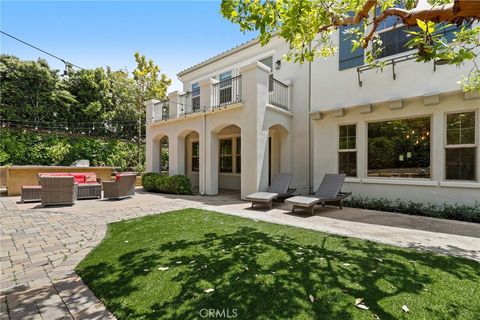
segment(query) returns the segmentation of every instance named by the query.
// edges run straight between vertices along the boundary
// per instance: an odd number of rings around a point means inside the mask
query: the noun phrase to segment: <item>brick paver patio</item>
[[[0,198],[0,265],[1,269],[0,290],[0,319],[105,319],[114,318],[109,312],[74,272],[74,268],[87,253],[103,239],[109,222],[190,207],[207,209],[264,221],[289,225],[372,240],[390,244],[427,250],[474,259],[480,261],[480,225],[461,222],[347,208],[341,211],[336,208],[319,209],[316,216],[289,214],[287,206],[278,204],[270,211],[249,209],[249,204],[238,199],[238,194],[224,194],[212,197],[188,196],[180,197],[139,192],[134,198],[120,201],[96,200],[81,200],[71,207],[61,207],[41,208],[38,203],[16,204],[18,197]]]

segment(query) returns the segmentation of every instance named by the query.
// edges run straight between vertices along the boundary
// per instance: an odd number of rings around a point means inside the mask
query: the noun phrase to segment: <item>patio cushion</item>
[[[278,195],[277,193],[265,192],[257,192],[255,193],[249,194],[246,198],[246,200],[250,201],[259,202],[269,202],[278,197]]]
[[[314,197],[300,196],[294,196],[294,197],[286,199],[285,202],[293,205],[298,206],[309,207],[315,204],[320,202],[320,200],[319,199]]]
[[[26,185],[22,186],[22,189],[41,189],[41,186],[39,185]]]
[[[88,173],[87,175],[86,173],[85,179],[85,183],[97,183],[97,178],[95,173]]]

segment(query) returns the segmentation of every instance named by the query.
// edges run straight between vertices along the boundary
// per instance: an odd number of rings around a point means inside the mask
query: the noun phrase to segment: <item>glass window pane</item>
[[[447,148],[446,151],[446,179],[451,180],[476,180],[475,176],[476,174],[475,162],[475,158],[476,148]]]
[[[192,142],[192,156],[199,156],[199,142]]]
[[[368,124],[368,176],[377,177],[397,177],[420,178],[430,178],[430,117],[423,118],[408,119],[371,123]]]
[[[220,159],[220,172],[224,172],[231,173],[232,171],[233,165],[232,156],[221,156]]]
[[[231,155],[232,153],[232,140],[230,139],[226,140],[220,140],[220,155]]]
[[[269,67],[272,71],[273,69],[273,57],[272,56],[265,58],[258,61],[265,65]]]
[[[346,149],[355,149],[356,147],[356,126],[355,124],[353,125],[343,125],[339,127],[339,149],[343,150]]]
[[[194,172],[198,172],[199,170],[199,158],[197,157],[192,157],[192,171]]]
[[[237,155],[240,155],[241,153],[241,138],[237,138],[236,141],[236,151]]]
[[[356,163],[356,152],[339,152],[339,173],[344,173],[348,176],[352,176],[356,177],[357,176]]]
[[[237,156],[236,159],[236,171],[237,173],[241,173],[241,156]]]
[[[474,112],[466,112],[462,113],[447,114],[447,145],[464,144],[475,144],[475,137],[476,133],[475,129],[476,125],[475,123],[476,113]]]

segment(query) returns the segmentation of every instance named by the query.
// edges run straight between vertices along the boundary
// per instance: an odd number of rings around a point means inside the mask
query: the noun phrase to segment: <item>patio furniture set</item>
[[[103,197],[109,199],[121,199],[135,195],[136,173],[123,173],[115,175],[115,181],[101,181],[101,179],[96,177],[96,173],[40,173],[38,176],[39,185],[22,186],[21,198],[21,202],[34,201],[41,202],[43,206],[52,205],[73,205],[77,199],[100,199],[102,195],[102,185],[103,187]]]
[[[292,204],[292,212],[298,208],[306,209],[313,215],[316,205],[335,205],[342,209],[342,201],[347,197],[351,195],[351,192],[342,192],[341,189],[345,180],[346,174],[325,174],[323,179],[317,190],[314,194],[307,196],[296,196],[290,197],[294,190],[289,188],[290,183],[294,175],[290,173],[280,173],[273,178],[270,186],[267,192],[257,192],[249,195],[245,198],[252,203],[252,208],[255,205],[267,205],[271,210],[274,201],[284,199],[285,203]]]

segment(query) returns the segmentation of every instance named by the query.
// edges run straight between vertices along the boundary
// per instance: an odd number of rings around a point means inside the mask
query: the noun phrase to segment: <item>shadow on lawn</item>
[[[238,319],[291,319],[297,317],[316,319],[352,319],[361,315],[372,317],[374,313],[381,319],[397,319],[394,315],[379,304],[380,300],[406,293],[419,294],[436,281],[428,273],[419,271],[418,267],[422,265],[448,273],[459,279],[472,279],[480,277],[478,263],[454,258],[388,247],[370,242],[352,241],[346,238],[324,236],[320,243],[299,246],[295,239],[282,235],[268,234],[251,227],[243,227],[233,232],[225,234],[209,233],[199,240],[179,240],[160,245],[154,254],[143,250],[133,251],[120,257],[120,269],[104,263],[81,269],[82,277],[96,293],[119,318],[166,319],[199,319],[201,310],[205,309],[228,310],[230,316],[235,308]],[[171,281],[180,286],[180,291],[168,302],[154,302],[148,311],[140,312],[119,303],[120,298],[129,296],[133,292],[142,290],[134,280],[147,269],[151,272],[158,272],[159,260],[176,272]],[[461,306],[445,303],[439,318],[455,317]],[[357,297],[363,297],[370,310],[366,311],[354,308],[354,302]],[[202,290],[215,287],[215,292],[207,294]],[[430,314],[434,315],[441,311],[432,308]],[[313,304],[309,300],[309,294],[316,298]],[[184,262],[180,267],[176,261]],[[116,274],[115,279],[108,277]],[[340,246],[343,250],[334,250]]]

